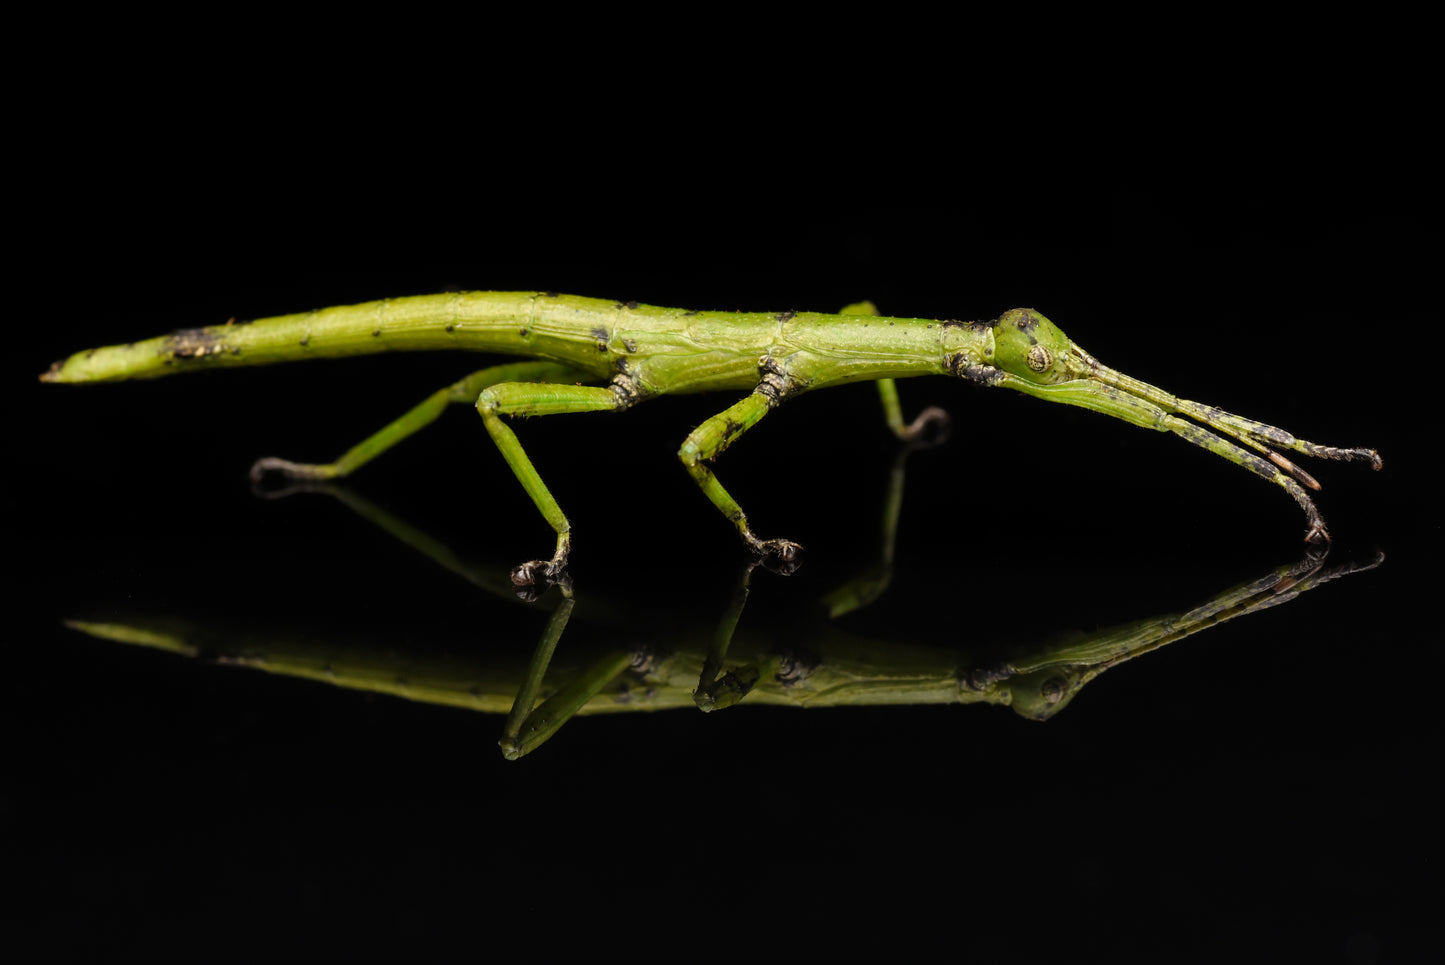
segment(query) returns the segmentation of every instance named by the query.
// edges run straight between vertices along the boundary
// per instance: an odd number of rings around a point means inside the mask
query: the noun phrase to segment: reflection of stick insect
[[[166,618],[71,620],[68,625],[89,635],[429,703],[506,714],[501,746],[509,760],[530,754],[576,715],[631,713],[695,706],[707,712],[746,703],[807,707],[990,703],[1010,706],[1023,717],[1046,721],[1061,711],[1088,683],[1112,667],[1230,620],[1278,605],[1337,577],[1372,568],[1381,560],[1326,568],[1321,559],[1308,557],[1221,592],[1186,612],[1161,615],[1081,635],[998,648],[972,640],[967,651],[894,636],[873,640],[840,629],[831,619],[800,621],[785,638],[739,631],[754,563],[744,568],[724,615],[711,629],[688,628],[687,616],[696,613],[691,600],[660,622],[626,610],[628,598],[576,600],[565,573],[551,590],[553,607],[526,668],[510,659],[506,648],[461,647],[432,653],[425,645],[367,644],[350,632],[333,641],[241,633],[226,627],[188,626]],[[469,566],[439,541],[335,483],[301,483],[300,488],[325,490],[411,547],[502,598],[512,595],[494,568]],[[879,562],[823,599],[828,618],[869,603],[889,584],[905,450],[895,464],[883,520]],[[593,634],[595,644],[554,657],[575,609],[616,624],[627,629]],[[648,595],[645,608],[649,617],[669,599]]]
[[[1082,407],[1184,438],[1276,483],[1292,496],[1307,515],[1307,541],[1328,542],[1326,525],[1304,487],[1319,489],[1318,482],[1275,449],[1382,465],[1374,450],[1330,448],[1309,443],[1279,429],[1174,396],[1103,366],[1036,311],[1015,308],[990,322],[879,318],[869,302],[847,307],[841,315],[806,313],[757,314],[696,312],[551,294],[474,292],[405,298],[186,331],[131,344],[84,351],[54,365],[41,379],[74,382],[143,378],[218,365],[254,364],[385,351],[449,348],[535,357],[533,361],[488,367],[440,391],[327,465],[308,465],[268,457],[255,463],[253,477],[272,471],[303,479],[344,476],[435,419],[452,402],[475,403],[504,458],[558,537],[553,557],[516,566],[511,576],[521,586],[560,575],[570,550],[570,524],[503,418],[624,409],[656,395],[745,389],[747,397],[703,422],[684,442],[678,455],[710,501],[730,519],[753,552],[789,565],[802,549],[794,541],[757,538],[741,509],[708,465],[774,407],[805,391],[853,381],[878,381],[890,428],[902,438],[913,439],[945,424],[946,414],[931,408],[905,427],[892,379],[920,375],[949,375]]]

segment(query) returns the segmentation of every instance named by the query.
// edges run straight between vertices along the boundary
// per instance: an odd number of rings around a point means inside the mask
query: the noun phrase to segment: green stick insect
[[[841,314],[700,312],[548,293],[463,292],[392,299],[183,331],[149,340],[83,351],[51,366],[43,382],[88,382],[148,378],[184,371],[393,351],[452,349],[530,357],[525,361],[484,368],[441,390],[328,464],[301,464],[275,458],[262,458],[251,468],[254,480],[273,472],[305,480],[344,477],[435,419],[452,403],[474,403],[504,459],[558,537],[552,558],[520,564],[511,573],[516,586],[550,582],[562,574],[571,546],[571,525],[504,418],[627,409],[655,396],[732,390],[748,394],[701,424],[683,441],[678,457],[705,495],[731,521],[751,551],[787,567],[798,559],[802,547],[787,539],[760,539],[709,465],[770,411],[803,392],[859,381],[877,381],[890,428],[905,441],[920,438],[947,422],[941,410],[929,409],[905,426],[893,379],[927,375],[946,375],[1094,410],[1149,429],[1171,432],[1283,487],[1307,515],[1306,541],[1328,543],[1326,524],[1307,492],[1320,484],[1277,450],[1339,460],[1365,460],[1378,470],[1382,459],[1371,449],[1326,447],[1298,439],[1286,431],[1172,395],[1102,365],[1036,310],[1015,308],[990,321],[968,322],[879,317],[870,302],[848,306]]]

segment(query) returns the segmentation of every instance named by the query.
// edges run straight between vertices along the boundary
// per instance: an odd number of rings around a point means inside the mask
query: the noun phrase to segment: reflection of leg
[[[368,522],[429,559],[442,568],[450,571],[493,595],[510,600],[519,598],[530,604],[540,595],[535,587],[517,587],[494,566],[477,564],[463,559],[450,546],[404,519],[379,506],[341,482],[318,481],[299,483],[294,491],[311,491],[332,496]]]
[[[735,631],[749,594],[751,572],[759,564],[755,561],[744,566],[723,617],[719,622],[693,695],[694,701],[700,710],[707,712],[728,707],[738,702],[751,691],[761,677],[759,669],[752,665],[736,668],[725,673],[720,673]]]
[[[326,479],[346,476],[401,441],[435,421],[451,403],[473,403],[484,388],[500,382],[574,381],[593,378],[555,362],[530,361],[495,366],[480,370],[430,396],[397,419],[350,449],[330,464],[306,464],[270,457],[260,459],[250,468],[251,478],[258,482],[267,472],[276,472],[289,477],[309,479]]]
[[[614,651],[606,654],[558,689],[538,706],[537,699],[558,642],[570,616],[574,603],[571,584],[564,573],[556,583],[564,598],[551,616],[535,651],[505,724],[499,744],[506,759],[515,760],[533,751],[552,736],[600,691],[633,665],[637,655],[629,651]]]
[[[869,605],[882,595],[891,583],[898,524],[902,510],[906,459],[915,448],[905,442],[901,445],[892,465],[881,520],[879,559],[845,583],[827,594],[821,600],[830,617],[834,618]]]

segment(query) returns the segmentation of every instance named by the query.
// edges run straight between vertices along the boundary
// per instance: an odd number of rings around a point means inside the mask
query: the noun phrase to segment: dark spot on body
[[[455,325],[452,323],[448,323],[445,327],[445,331],[448,333],[453,333],[455,330]]]
[[[971,321],[949,320],[943,322],[943,328],[965,328],[975,333],[981,334],[997,326],[999,320],[995,319],[986,321]]]
[[[816,654],[792,651],[780,654],[779,667],[774,678],[787,689],[803,682],[823,663]]]
[[[990,667],[981,667],[973,669],[964,676],[964,681],[971,690],[978,691],[983,691],[993,688],[998,682],[1009,679],[1013,674],[1012,668],[1005,664],[1000,664]]]
[[[796,312],[792,311],[786,311],[779,313],[775,316],[777,321],[781,323],[785,323],[796,316]]]
[[[177,331],[168,337],[164,351],[166,355],[178,359],[197,359],[229,351],[230,347],[211,330],[203,328]]]
[[[1248,468],[1267,479],[1273,479],[1278,473],[1276,469],[1272,463],[1265,459],[1246,453],[1244,456]]]
[[[616,303],[615,307],[620,310],[624,309],[629,310],[634,310],[638,308],[639,304],[637,301],[633,301],[629,301]]]
[[[630,407],[643,399],[647,392],[626,369],[626,359],[619,359],[617,367],[619,371],[617,375],[613,377],[609,385],[617,401],[617,409],[622,410]]]
[[[547,291],[549,292],[540,293],[540,297],[556,298],[560,297],[559,293],[555,291]]]
[[[688,317],[695,316],[699,314],[699,310],[689,310],[684,312],[683,313],[684,317]]]
[[[1275,427],[1259,424],[1254,424],[1253,428],[1259,434],[1264,436],[1272,442],[1278,445],[1287,447],[1295,441],[1291,434]]]
[[[1003,380],[1004,374],[994,366],[973,364],[965,353],[960,352],[951,357],[948,362],[948,368],[955,376],[985,385],[994,385]]]
[[[1022,331],[1031,335],[1037,329],[1038,325],[1037,321],[1027,309],[1020,316],[1016,322],[1016,326]]]
[[[607,351],[607,343],[610,337],[606,327],[598,326],[591,329],[590,333],[596,341],[599,353]]]
[[[379,326],[374,328],[372,332],[372,337],[380,337],[382,334],[382,330]]]
[[[254,319],[237,319],[233,318],[227,322],[228,325],[243,326],[249,325],[253,323]]]
[[[755,392],[763,395],[767,398],[770,408],[778,406],[787,399],[807,389],[807,383],[791,375],[787,370],[786,364],[769,355],[759,359],[760,380]]]
[[[299,345],[306,348],[309,344],[311,336],[308,332],[299,342]]]
[[[628,670],[638,674],[645,674],[654,670],[661,661],[662,654],[656,649],[651,647],[644,647],[633,654]]]
[[[530,333],[528,329],[524,327],[519,330],[519,335],[523,338],[528,337]]]
[[[624,347],[628,353],[635,353],[637,350],[637,344],[635,340],[627,337],[623,342]]]

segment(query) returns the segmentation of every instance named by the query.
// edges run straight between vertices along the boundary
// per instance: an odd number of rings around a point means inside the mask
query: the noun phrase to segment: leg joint
[[[765,397],[770,408],[775,408],[791,397],[806,389],[808,383],[788,373],[786,363],[766,354],[758,362],[759,382],[755,392]]]
[[[701,462],[700,447],[694,433],[687,438],[678,451],[677,455],[681,462],[689,469],[696,467]]]
[[[616,398],[618,411],[624,410],[640,402],[646,397],[647,393],[644,389],[631,374],[625,371],[621,371],[613,377],[608,386]]]

